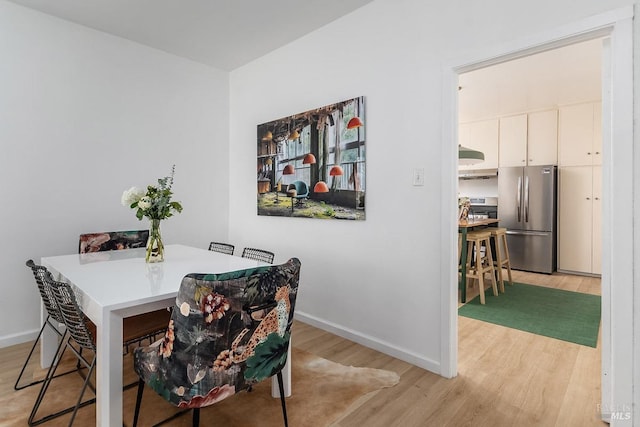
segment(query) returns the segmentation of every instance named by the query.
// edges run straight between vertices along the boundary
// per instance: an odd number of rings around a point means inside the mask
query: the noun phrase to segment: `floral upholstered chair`
[[[93,253],[138,248],[145,248],[149,235],[149,230],[131,230],[129,231],[118,231],[81,234],[79,238],[79,247],[78,251],[80,255],[91,253],[92,258],[88,260],[83,260],[86,262],[94,262],[100,260],[100,258],[94,258]],[[140,335],[136,337],[131,342],[125,342],[125,352],[128,353],[130,345],[137,345],[147,340],[151,342],[161,335],[165,333],[170,313],[169,307],[129,317],[127,317],[128,321],[138,324]],[[142,334],[143,329],[147,331],[147,334]]]
[[[183,278],[165,337],[151,346],[136,348],[134,354],[134,369],[140,378],[133,425],[137,425],[140,405],[145,383],[162,397],[177,407],[193,411],[193,425],[197,427],[199,420],[199,408],[211,405],[274,375],[278,377],[285,427],[287,420],[281,370],[286,362],[299,278],[300,262],[296,257],[283,264],[260,267],[223,274],[189,274]]]
[[[135,230],[131,231],[119,231],[81,234],[79,238],[79,254],[114,250],[145,247],[149,236],[149,230]]]

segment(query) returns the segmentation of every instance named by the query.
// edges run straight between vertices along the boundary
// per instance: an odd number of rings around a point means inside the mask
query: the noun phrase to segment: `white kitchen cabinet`
[[[592,274],[601,274],[601,188],[601,166],[571,166],[559,168],[559,197],[558,210],[559,214],[558,229],[558,270],[562,271]]]
[[[594,104],[594,124],[593,147],[593,153],[592,164],[602,166],[602,139],[602,102],[598,102]]]
[[[561,107],[559,111],[558,136],[558,160],[560,166],[579,166],[602,165],[601,102],[594,102]]]
[[[500,118],[499,147],[499,163],[500,167],[519,166],[550,165],[557,165],[557,110],[549,110],[508,117]]]
[[[498,119],[492,119],[480,121],[459,124],[459,143],[465,147],[480,151],[485,155],[485,161],[471,165],[460,165],[458,170],[485,169],[498,168]]]
[[[593,224],[592,247],[592,273],[600,275],[602,272],[602,194],[602,166],[594,166],[592,178],[593,180],[593,199],[592,220]]]
[[[500,167],[518,166],[526,166],[527,156],[527,114],[520,115],[501,118],[499,123],[500,127],[499,132],[499,163]]]
[[[558,145],[558,113],[555,109],[553,110],[537,112],[528,114],[527,136],[527,166],[539,165],[556,165],[558,161],[557,149]]]

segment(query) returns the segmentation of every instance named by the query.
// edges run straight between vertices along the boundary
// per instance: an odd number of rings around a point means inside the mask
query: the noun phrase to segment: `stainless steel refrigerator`
[[[555,165],[543,166],[511,167],[500,168],[498,174],[498,217],[500,221],[499,226],[507,228],[507,238],[511,267],[516,269],[550,274],[556,270],[556,245],[557,211],[556,207],[557,193],[557,169]]]

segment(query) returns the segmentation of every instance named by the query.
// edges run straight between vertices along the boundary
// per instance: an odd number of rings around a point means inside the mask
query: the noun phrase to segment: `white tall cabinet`
[[[601,197],[601,166],[573,166],[559,168],[559,193],[560,197],[558,235],[558,269],[563,271],[596,274],[601,274]]]
[[[528,114],[527,142],[527,165],[531,166],[536,165],[557,165],[558,157],[557,151],[558,147],[558,110],[553,110],[536,112]]]
[[[521,114],[519,115],[500,118],[499,141],[499,161],[500,167],[526,166],[527,154],[527,114]]]
[[[558,147],[559,175],[559,197],[558,210],[559,214],[558,235],[558,270],[591,274],[601,274],[601,254],[602,166],[601,103],[595,102],[563,107],[559,108]]]
[[[558,148],[559,166],[602,165],[601,108],[601,102],[596,102],[562,107],[559,111],[559,144]]]

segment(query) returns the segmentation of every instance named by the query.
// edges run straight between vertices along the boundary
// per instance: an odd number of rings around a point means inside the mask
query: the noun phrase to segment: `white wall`
[[[176,163],[175,196],[184,206],[183,213],[163,222],[162,229],[166,243],[185,243],[206,247],[209,240],[227,238],[229,89],[227,73],[45,15],[4,1],[0,1],[0,198],[4,205],[0,213],[2,232],[0,299],[0,346],[31,339],[40,325],[38,296],[31,273],[24,265],[26,259],[77,252],[79,234],[83,232],[148,228],[147,221],[139,222],[131,210],[120,205],[121,191],[134,185],[144,187],[169,173],[172,164]]]
[[[447,254],[439,250],[442,230],[441,208],[443,175],[451,173],[442,156],[442,136],[443,114],[451,114],[442,110],[443,66],[454,58],[468,56],[470,52],[565,25],[580,19],[629,4],[629,0],[586,0],[577,7],[569,0],[548,0],[524,3],[501,0],[486,2],[441,2],[378,0],[299,40],[231,73],[231,126],[230,130],[231,194],[238,195],[230,200],[230,239],[237,244],[264,247],[275,251],[281,261],[292,255],[302,260],[302,278],[297,310],[301,317],[338,333],[438,372],[441,366],[441,302],[442,280],[449,280],[451,273],[440,269]],[[255,186],[256,124],[360,95],[366,96],[367,156],[367,219],[363,222],[344,222],[256,216]],[[411,170],[415,167],[426,169],[426,186],[412,187]]]
[[[558,27],[629,3],[633,0],[583,0],[578,8],[569,0],[462,2],[427,2],[420,0],[379,0],[232,73],[229,89],[226,74],[179,58],[34,12],[0,0],[0,195],[6,206],[0,213],[3,238],[1,265],[0,346],[16,342],[39,326],[37,293],[23,261],[29,258],[76,252],[79,232],[143,227],[119,202],[122,190],[132,185],[145,186],[177,164],[175,192],[186,211],[163,225],[165,240],[205,246],[209,240],[226,237],[238,246],[251,245],[275,250],[279,261],[296,255],[304,262],[298,311],[305,319],[438,372],[441,361],[441,289],[452,273],[442,270],[444,254],[437,248],[444,234],[454,230],[441,230],[444,174],[453,174],[453,165],[442,164],[442,122],[449,111],[442,111],[443,66],[453,58],[468,57],[470,52]],[[256,216],[255,126],[260,123],[359,95],[367,96],[367,220],[361,223]],[[427,186],[411,186],[411,168],[425,168]]]
[[[488,179],[473,179],[469,180],[461,179],[458,180],[458,196],[467,197],[498,197],[498,181],[497,177],[488,178]]]

